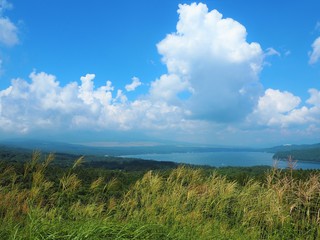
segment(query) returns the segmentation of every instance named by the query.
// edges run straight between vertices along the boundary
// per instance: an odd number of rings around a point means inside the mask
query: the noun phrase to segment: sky
[[[222,146],[270,146],[284,144],[320,142],[320,3],[316,0],[299,1],[209,0],[200,2],[168,0],[110,1],[91,0],[91,1],[74,0],[36,1],[0,0],[0,140],[15,138],[40,139],[78,143],[102,144],[115,143],[131,144],[183,143]]]

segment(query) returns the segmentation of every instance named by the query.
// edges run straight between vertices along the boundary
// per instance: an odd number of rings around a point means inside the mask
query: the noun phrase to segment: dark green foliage
[[[295,159],[301,161],[317,162],[318,164],[320,161],[320,148],[318,147],[319,148],[304,149],[296,150],[284,151],[280,151],[275,153],[274,156],[275,159],[279,159],[283,160],[284,159],[288,159],[289,156],[291,156]]]
[[[140,159],[119,157],[107,156],[89,155],[85,157],[85,161],[83,165],[88,168],[103,168],[113,170],[136,171],[142,171],[162,169],[170,169],[174,168],[178,166],[178,164],[173,162],[165,161],[144,160]],[[28,150],[9,147],[2,146],[0,149],[0,160],[7,162],[24,162],[31,158],[33,152]],[[59,153],[55,153],[55,165],[58,165],[62,167],[68,167],[72,165],[74,161],[74,159],[78,159],[82,155],[63,153],[57,152]],[[40,157],[39,161],[43,161],[50,154],[46,153]]]

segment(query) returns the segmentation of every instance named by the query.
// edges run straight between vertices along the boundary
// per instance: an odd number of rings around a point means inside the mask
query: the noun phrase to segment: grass
[[[296,171],[292,169],[285,171],[274,168],[265,173],[263,180],[248,179],[244,182],[233,181],[213,170],[209,175],[207,170],[187,167],[180,167],[164,173],[150,171],[124,191],[119,192],[119,179],[106,179],[101,175],[86,185],[86,179],[80,179],[77,170],[83,162],[83,158],[78,159],[72,167],[63,171],[57,180],[49,179],[47,170],[54,158],[53,154],[48,156],[42,162],[40,153],[36,152],[30,161],[25,163],[22,170],[10,165],[0,166],[0,239],[251,239],[319,239],[320,207],[320,174],[315,172],[302,179],[294,177]]]

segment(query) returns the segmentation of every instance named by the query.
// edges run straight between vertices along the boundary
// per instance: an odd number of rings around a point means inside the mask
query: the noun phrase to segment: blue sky
[[[47,138],[55,140],[73,142],[164,142],[184,142],[204,144],[242,146],[246,145],[265,146],[290,143],[312,143],[320,141],[320,19],[319,15],[320,3],[314,0],[306,1],[250,1],[213,0],[200,2],[167,0],[142,1],[34,1],[0,0],[0,74],[0,139],[13,138]]]

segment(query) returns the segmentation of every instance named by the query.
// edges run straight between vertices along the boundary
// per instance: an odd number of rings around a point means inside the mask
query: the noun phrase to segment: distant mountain
[[[102,147],[87,146],[78,144],[72,144],[59,142],[55,142],[35,140],[18,140],[9,140],[0,142],[1,145],[24,149],[35,150],[40,150],[46,152],[53,152],[55,153],[60,152],[64,153],[81,155],[116,156],[134,155],[143,154],[157,153],[164,154],[174,153],[195,152],[226,152],[261,151],[253,148],[217,147],[186,146],[180,145],[167,145],[145,146]]]
[[[72,154],[83,155],[105,155],[104,151],[98,151],[103,149],[93,147],[89,147],[81,145],[65,143],[63,142],[55,142],[27,139],[29,140],[21,139],[15,139],[13,140],[8,140],[0,142],[1,145],[11,147],[30,150],[39,150],[45,152],[50,152],[55,153],[59,152]]]

